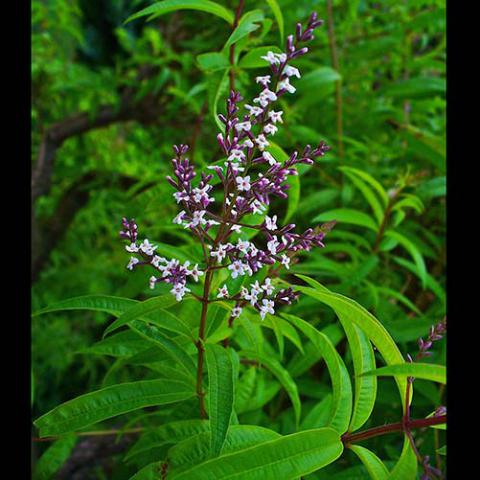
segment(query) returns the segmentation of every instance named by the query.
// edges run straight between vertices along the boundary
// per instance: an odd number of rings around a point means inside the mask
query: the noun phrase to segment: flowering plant
[[[424,478],[438,479],[442,474],[417,450],[412,430],[446,423],[446,410],[441,406],[426,418],[412,419],[410,414],[414,377],[446,383],[443,366],[406,361],[391,336],[372,314],[349,298],[331,291],[307,275],[280,278],[281,269],[289,270],[299,252],[322,246],[332,222],[297,232],[294,224],[281,225],[277,215],[267,213],[273,198],[287,199],[290,177],[298,174],[298,165],[312,165],[330,149],[322,140],[315,149],[309,145],[280,162],[271,146],[284,112],[272,108],[279,98],[295,92],[294,79],[302,77],[299,69],[291,63],[309,51],[304,44],[313,39],[313,33],[322,23],[313,12],[304,27],[297,23],[295,35],[288,35],[284,53],[269,51],[261,57],[270,65],[271,74],[255,77],[261,91],[250,103],[244,104],[240,93],[232,89],[226,102],[226,113],[218,116],[225,129],[216,136],[223,158],[198,175],[195,165],[188,158],[188,145],[174,146],[173,175],[167,178],[179,210],[172,222],[193,234],[200,246],[204,261],[195,263],[179,258],[167,258],[158,254],[159,246],[140,236],[136,220],[123,218],[120,237],[126,241],[125,250],[131,255],[126,267],[129,271],[144,267],[152,268],[148,286],[154,290],[160,283],[168,285],[169,293],[138,302],[116,297],[80,297],[46,309],[42,312],[76,308],[100,309],[119,317],[106,329],[106,336],[125,326],[129,328],[103,340],[102,348],[126,348],[129,341],[131,350],[115,367],[147,365],[154,378],[114,384],[62,404],[35,421],[41,436],[60,436],[145,407],[159,407],[160,424],[152,426],[144,422],[146,413],[132,418],[139,426],[122,432],[142,435],[125,457],[139,468],[131,479],[220,479],[227,478],[272,480],[301,478],[335,462],[347,448],[354,452],[374,478],[416,479],[418,462],[424,467]],[[278,307],[292,304],[302,293],[312,301],[330,307],[338,318],[350,349],[355,377],[354,390],[346,367],[330,335],[302,318]],[[302,419],[302,404],[293,373],[309,365],[309,356],[325,360],[333,390]],[[402,405],[401,421],[357,431],[370,420],[376,399],[378,375],[394,377]],[[393,432],[404,433],[404,447],[397,462],[389,469],[372,451],[356,444],[361,441]],[[260,426],[248,412],[261,410],[281,388],[287,393],[293,408],[285,411],[286,427],[276,429]],[[444,323],[432,328],[427,341],[420,340],[417,361],[431,354],[430,347],[446,332]],[[285,336],[297,347],[301,360],[287,370],[282,364]],[[200,303],[200,317],[191,318],[168,311],[192,299]],[[279,345],[279,356],[270,345],[263,350],[259,329],[273,328]],[[248,338],[234,337],[236,323],[243,321]],[[257,370],[266,369],[277,381],[272,385],[266,376],[256,381]],[[228,313],[218,321],[211,314],[214,304]],[[387,366],[377,368],[374,346]],[[203,286],[202,293],[197,293],[196,283]],[[208,374],[208,385],[205,389],[205,369]],[[239,25],[239,8],[234,27]],[[300,334],[309,340],[303,345]]]

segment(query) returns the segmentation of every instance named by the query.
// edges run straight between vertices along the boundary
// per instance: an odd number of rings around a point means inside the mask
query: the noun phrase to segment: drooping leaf
[[[205,349],[209,383],[208,391],[210,430],[210,450],[212,456],[218,456],[221,452],[229,427],[232,415],[234,402],[234,379],[232,362],[229,351],[219,345],[206,344]]]
[[[33,479],[36,480],[50,480],[62,466],[69,457],[78,439],[76,435],[72,434],[68,434],[54,441],[50,447],[44,452],[36,464]]]
[[[395,364],[369,371],[363,373],[363,376],[394,376],[407,377],[411,376],[417,378],[434,381],[439,383],[446,384],[446,366],[423,363],[415,363],[404,363],[396,365]]]
[[[336,220],[339,224],[344,223],[361,226],[367,228],[376,232],[378,230],[378,226],[373,218],[363,212],[357,210],[344,208],[338,208],[340,209],[335,209],[324,212],[317,216],[312,220],[313,222],[324,221],[329,221]]]
[[[292,480],[315,471],[331,463],[341,455],[343,447],[339,434],[330,428],[319,429],[306,431],[289,435],[206,461],[180,473],[171,475],[171,480],[209,480],[220,477],[224,480],[280,480]]]
[[[366,448],[362,446],[358,445],[351,445],[349,448],[357,455],[362,462],[366,468],[372,480],[387,480],[389,473],[388,469],[380,459],[372,452]]]
[[[283,42],[284,32],[284,20],[282,12],[277,0],[266,0],[270,7],[273,13],[275,18],[278,25],[280,38],[280,44],[284,43]]]
[[[183,10],[187,9],[208,12],[225,20],[229,23],[233,25],[234,17],[233,13],[218,3],[208,0],[163,0],[152,5],[130,16],[125,22],[126,23],[138,18],[149,16],[148,20],[151,20],[165,14],[178,10]]]
[[[184,383],[171,380],[146,380],[115,385],[86,394],[66,402],[34,421],[35,426],[39,428],[41,436],[58,435],[71,432],[104,420],[141,408],[167,404],[185,400],[195,395],[193,388],[189,390]]]
[[[222,50],[226,51],[229,47],[237,42],[246,36],[250,33],[258,29],[259,27],[258,23],[264,19],[264,15],[262,10],[253,10],[244,14],[241,18],[237,27],[232,33],[225,44]]]
[[[417,477],[417,468],[418,470],[417,458],[413,450],[409,440],[406,435],[401,455],[398,461],[388,477],[387,480],[415,480]]]

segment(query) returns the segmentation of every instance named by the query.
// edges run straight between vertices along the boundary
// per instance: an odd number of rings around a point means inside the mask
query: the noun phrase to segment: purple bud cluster
[[[433,355],[430,349],[435,341],[442,339],[446,331],[446,318],[435,326],[431,326],[429,334],[426,340],[424,340],[421,338],[418,339],[418,343],[419,351],[416,356],[416,360]]]
[[[283,112],[273,110],[272,106],[281,96],[297,91],[291,80],[302,77],[299,70],[289,62],[309,51],[303,44],[313,39],[313,30],[323,23],[313,12],[304,28],[298,23],[295,34],[287,38],[285,52],[277,53],[270,51],[262,58],[270,65],[271,75],[255,77],[261,91],[251,104],[240,105],[243,99],[239,92],[231,91],[226,101],[226,112],[218,116],[225,130],[217,135],[217,141],[225,158],[208,167],[218,177],[223,192],[221,205],[212,195],[212,174],[201,173],[199,181],[194,167],[186,156],[188,152],[188,145],[174,146],[173,175],[166,178],[174,188],[173,198],[182,209],[172,221],[191,231],[201,242],[205,264],[200,271],[197,265],[190,271],[188,261],[181,265],[177,259],[168,260],[154,254],[156,247],[147,241],[137,244],[137,226],[124,218],[121,237],[129,241],[126,250],[141,257],[132,257],[127,267],[131,270],[137,266],[147,264],[158,270],[162,275],[150,277],[150,285],[153,289],[158,280],[173,284],[172,292],[179,301],[189,290],[185,285],[189,276],[198,282],[198,277],[213,270],[226,269],[231,278],[254,275],[264,266],[289,268],[291,257],[300,250],[309,250],[313,247],[322,247],[326,230],[309,228],[303,233],[294,233],[295,224],[277,226],[277,216],[264,215],[272,197],[288,198],[288,177],[299,174],[296,167],[301,164],[313,165],[316,158],[324,156],[329,148],[323,140],[314,149],[308,144],[301,153],[296,151],[283,162],[277,160],[269,147],[269,137],[274,136],[283,120]],[[263,320],[268,313],[273,314],[276,304],[291,304],[299,295],[290,288],[276,291],[268,275],[261,286],[258,280],[234,295],[229,295],[226,284],[219,291],[215,298],[236,301],[231,316],[237,317],[246,303],[258,310]],[[255,244],[243,236],[243,228],[256,229],[261,234]],[[261,214],[265,217],[260,224],[243,223],[243,217],[249,214]]]

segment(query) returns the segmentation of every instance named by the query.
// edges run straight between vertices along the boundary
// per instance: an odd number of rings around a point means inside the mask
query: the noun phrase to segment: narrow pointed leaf
[[[389,473],[388,469],[378,457],[372,452],[366,448],[359,445],[353,445],[349,447],[359,458],[366,468],[372,480],[387,480]]]
[[[343,223],[361,226],[377,232],[378,226],[374,219],[363,212],[357,210],[345,208],[338,208],[340,209],[335,209],[324,212],[313,219],[313,222],[322,221],[336,221],[340,224]]]
[[[405,437],[403,448],[399,461],[398,461],[388,477],[387,480],[415,480],[417,477],[417,468],[418,470],[417,458],[413,450],[409,440],[407,436]]]
[[[391,365],[373,370],[363,373],[363,376],[394,376],[407,377],[411,376],[417,378],[434,381],[439,383],[446,384],[446,366],[422,363],[403,363],[396,365]]]

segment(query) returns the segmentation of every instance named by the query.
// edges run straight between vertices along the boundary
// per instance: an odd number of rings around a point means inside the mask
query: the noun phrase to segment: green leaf
[[[351,385],[348,372],[341,358],[329,338],[314,327],[300,318],[296,316],[288,314],[281,315],[285,318],[306,335],[321,352],[327,366],[332,382],[333,396],[332,407],[329,422],[330,426],[342,434],[346,432],[349,424],[352,410],[352,394]]]
[[[245,69],[266,67],[266,61],[260,57],[267,55],[268,51],[271,51],[275,53],[281,53],[281,49],[276,46],[266,46],[255,48],[246,53],[240,60],[239,65],[240,68]]]
[[[78,437],[74,434],[68,434],[56,440],[43,454],[38,461],[35,467],[34,480],[50,480],[62,466],[69,457],[78,439]]]
[[[213,14],[227,21],[228,23],[233,24],[234,18],[233,14],[223,6],[215,2],[208,0],[163,0],[162,2],[158,2],[130,16],[124,23],[127,23],[135,19],[146,16],[149,16],[148,20],[151,20],[160,16],[174,11],[187,9],[201,11]]]
[[[366,468],[372,480],[387,480],[389,474],[388,470],[381,460],[372,452],[366,448],[359,445],[351,445],[349,448],[357,455],[362,462]]]
[[[289,435],[209,460],[180,473],[171,475],[171,480],[209,480],[217,478],[224,480],[292,480],[315,471],[335,461],[343,451],[343,446],[339,434],[330,428],[319,429],[306,431]]]
[[[278,25],[279,29],[280,40],[280,44],[283,44],[284,30],[284,21],[282,12],[277,0],[266,0],[270,7],[272,11]]]
[[[232,45],[259,28],[258,22],[260,22],[264,19],[264,15],[262,11],[257,9],[250,11],[243,15],[239,22],[238,26],[237,26],[228,39],[223,48],[223,51],[225,51]]]
[[[142,302],[136,302],[136,304],[127,310],[105,330],[103,337],[104,337],[121,327],[135,320],[146,320],[153,323],[157,326],[173,332],[181,334],[186,336],[192,338],[190,328],[184,321],[162,309],[170,306],[176,302],[172,295],[167,294],[148,299]]]
[[[206,344],[205,347],[209,384],[208,394],[210,427],[210,450],[212,456],[218,456],[221,452],[229,427],[233,411],[234,397],[234,381],[232,361],[228,350],[218,345]]]
[[[366,172],[352,167],[344,167],[346,166],[340,168],[342,170],[356,176],[361,179],[366,183],[373,187],[381,199],[384,209],[389,202],[389,198],[387,193],[381,184],[373,177]]]
[[[352,416],[349,427],[349,431],[356,431],[368,420],[373,410],[375,403],[377,391],[377,382],[375,377],[366,378],[361,375],[365,372],[375,368],[375,358],[372,346],[367,337],[362,330],[349,319],[347,320],[343,314],[339,317],[346,334],[352,355],[355,377],[355,395]]]
[[[417,477],[417,468],[418,470],[417,458],[413,450],[409,440],[407,436],[405,436],[403,448],[401,455],[399,460],[391,472],[387,480],[415,480]]]
[[[316,299],[332,308],[338,316],[344,318],[359,327],[376,347],[382,355],[387,365],[403,363],[404,359],[396,344],[382,324],[369,312],[354,301],[344,296],[330,291],[323,286],[312,288],[295,286],[296,288],[311,297]],[[405,403],[406,380],[400,377],[395,377],[399,392],[403,407]]]
[[[410,254],[417,268],[419,277],[422,283],[422,286],[425,290],[426,284],[426,266],[422,255],[414,243],[396,231],[389,230],[385,232],[385,236],[393,239],[399,242]]]
[[[171,380],[148,380],[119,384],[86,394],[69,401],[55,408],[35,421],[35,426],[39,428],[41,436],[58,435],[74,431],[106,419],[120,415],[141,408],[167,404],[185,400],[195,395],[193,389],[189,391],[184,383]]]
[[[400,81],[396,84],[390,85],[384,90],[384,95],[399,98],[420,98],[438,95],[444,95],[446,90],[446,79],[435,77],[418,77]]]
[[[335,220],[339,223],[344,223],[356,225],[365,227],[377,232],[378,226],[374,220],[368,215],[363,212],[357,210],[344,208],[340,208],[327,211],[317,216],[312,220],[313,222],[322,221],[330,221]]]
[[[207,53],[201,54],[196,57],[197,62],[202,70],[207,71],[214,71],[224,69],[230,67],[230,63],[228,59],[225,54],[218,52],[209,52]]]
[[[330,67],[324,66],[311,71],[303,76],[297,83],[298,87],[298,91],[303,94],[307,95],[319,87],[324,85],[333,83],[337,81],[341,80],[341,76],[338,71]]]
[[[266,355],[251,351],[246,351],[244,350],[239,352],[239,356],[249,359],[257,360],[267,367],[270,371],[278,380],[284,388],[288,395],[292,403],[295,414],[295,420],[297,425],[299,424],[301,413],[301,404],[296,383],[292,378],[287,370],[277,361],[273,358]]]
[[[191,358],[175,340],[164,335],[159,329],[136,320],[134,320],[129,325],[131,329],[139,335],[158,347],[179,364],[191,379],[194,385],[196,377],[195,376],[196,368],[195,364]]]
[[[215,123],[222,133],[225,131],[225,125],[218,119],[218,104],[221,97],[223,93],[227,90],[228,84],[228,74],[229,68],[224,70],[215,72],[209,75],[207,80],[208,84],[208,96],[209,110],[213,116]]]
[[[373,370],[363,373],[363,376],[368,376],[372,375],[377,376],[396,376],[407,377],[411,376],[417,378],[434,381],[439,383],[446,384],[446,366],[423,363],[415,363],[404,363],[396,365],[391,365]]]
[[[445,456],[447,455],[447,446],[445,445],[436,450],[438,454]]]

